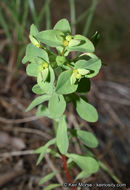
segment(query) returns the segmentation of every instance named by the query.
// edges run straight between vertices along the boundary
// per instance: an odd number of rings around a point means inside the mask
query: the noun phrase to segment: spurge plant
[[[99,164],[95,157],[89,151],[84,155],[79,155],[75,153],[70,153],[69,148],[69,143],[74,137],[78,139],[79,144],[91,148],[97,148],[98,142],[95,136],[91,133],[85,130],[81,130],[80,127],[75,129],[71,129],[67,127],[67,119],[65,113],[67,103],[72,103],[74,106],[79,116],[84,120],[91,122],[96,122],[98,119],[98,115],[96,110],[88,101],[85,95],[87,94],[90,89],[90,79],[98,74],[101,67],[101,60],[93,53],[95,50],[93,43],[87,38],[81,35],[72,35],[69,23],[66,19],[61,19],[54,27],[52,30],[47,30],[39,32],[35,25],[31,26],[29,38],[32,42],[27,45],[26,54],[23,59],[23,63],[28,63],[26,70],[28,76],[36,77],[37,83],[32,87],[32,91],[39,96],[34,99],[31,104],[27,107],[26,112],[37,106],[37,111],[36,113],[37,117],[47,117],[53,120],[55,137],[39,148],[34,152],[40,155],[39,156],[37,162],[37,166],[44,157],[46,153],[55,155],[57,157],[62,159],[64,169],[68,182],[72,183],[72,180],[68,171],[68,164],[71,168],[73,162],[80,167],[81,171],[77,176],[75,180],[82,178],[88,177],[97,172],[99,168]],[[51,173],[40,180],[40,185],[53,177],[56,173]],[[61,184],[52,184],[43,190],[57,188]],[[71,52],[75,52],[75,57],[71,56]]]

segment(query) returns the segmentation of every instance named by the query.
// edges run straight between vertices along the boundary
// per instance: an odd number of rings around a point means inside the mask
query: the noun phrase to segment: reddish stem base
[[[70,175],[67,167],[66,156],[64,155],[62,155],[62,161],[64,168],[64,172],[66,176],[66,178],[69,183],[73,183],[72,180],[71,176]],[[76,190],[76,188],[74,187],[72,187],[72,190]]]

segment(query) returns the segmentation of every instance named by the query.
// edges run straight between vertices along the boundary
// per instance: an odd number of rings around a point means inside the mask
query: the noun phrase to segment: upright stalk
[[[51,27],[51,20],[50,16],[51,18],[50,13],[50,6],[51,0],[48,0],[48,1],[45,14],[46,14],[46,29],[50,29]]]
[[[70,12],[71,24],[72,30],[72,34],[75,35],[76,31],[75,25],[76,19],[75,6],[75,0],[69,0],[70,8]]]
[[[75,0],[69,0],[70,8],[70,13],[71,25],[72,31],[72,35],[75,35],[76,31],[76,29],[75,25],[76,19],[75,6]],[[76,55],[76,53],[74,52],[72,52],[72,57],[73,59]]]
[[[89,10],[88,18],[85,25],[83,33],[83,35],[87,36],[86,35],[88,34],[92,21],[92,19],[94,15],[96,7],[98,3],[98,0],[92,0],[92,2],[91,6]]]

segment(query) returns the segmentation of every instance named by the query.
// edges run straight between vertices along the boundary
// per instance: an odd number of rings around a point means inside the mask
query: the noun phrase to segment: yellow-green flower
[[[83,77],[90,72],[89,70],[80,68],[78,69],[74,69],[70,79],[71,83],[71,84],[75,84],[76,81],[79,80]]]
[[[64,39],[63,44],[66,48],[67,47],[69,43],[66,39],[65,41]]]
[[[49,65],[47,62],[43,62],[43,63],[39,65],[39,71],[42,71],[50,66]]]

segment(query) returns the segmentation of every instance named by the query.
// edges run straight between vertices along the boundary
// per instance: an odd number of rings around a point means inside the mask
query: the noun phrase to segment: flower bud
[[[38,48],[40,48],[40,46],[41,48],[40,43],[36,43],[38,44],[33,44]]]
[[[81,74],[78,73],[76,76],[77,79],[81,79]]]
[[[65,41],[64,39],[63,44],[65,47],[68,46],[69,43],[66,39]]]
[[[90,71],[86,69],[79,68],[78,70],[79,74],[84,75],[85,75],[89,73],[90,73]]]
[[[49,64],[47,62],[43,62],[40,66],[39,64],[39,71],[43,71],[44,69],[48,68]]]
[[[48,68],[49,64],[47,62],[43,62],[43,65],[42,65],[44,69],[47,68]]]
[[[69,42],[71,41],[72,37],[71,35],[67,35],[65,39]]]

